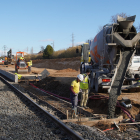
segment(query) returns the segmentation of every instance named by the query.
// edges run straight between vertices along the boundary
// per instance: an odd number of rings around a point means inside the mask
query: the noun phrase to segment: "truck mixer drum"
[[[117,98],[121,93],[121,88],[125,78],[126,72],[129,66],[130,61],[133,57],[135,52],[135,48],[137,47],[137,44],[140,39],[140,33],[137,33],[136,29],[133,25],[136,16],[126,17],[128,18],[123,18],[118,16],[117,23],[111,24],[112,25],[106,24],[103,28],[95,37],[91,42],[90,49],[91,58],[93,63],[92,65],[88,65],[88,68],[90,68],[92,72],[91,73],[91,85],[90,85],[92,88],[96,86],[95,91],[98,92],[98,88],[101,87],[102,85],[106,83],[102,83],[103,75],[106,75],[106,79],[111,78],[110,83],[108,85],[110,84],[108,91],[109,93],[109,99],[108,108],[109,118],[113,118],[115,113],[115,108],[117,100]],[[86,64],[85,66],[85,70],[87,68]]]

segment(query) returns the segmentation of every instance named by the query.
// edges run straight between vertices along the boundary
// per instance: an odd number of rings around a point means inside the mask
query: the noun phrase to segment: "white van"
[[[140,56],[134,56],[130,65],[129,69],[133,71],[140,71]]]

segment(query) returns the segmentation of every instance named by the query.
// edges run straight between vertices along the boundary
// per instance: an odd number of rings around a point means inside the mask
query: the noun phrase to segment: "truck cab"
[[[81,62],[80,69],[80,73],[84,73],[91,63],[91,61],[90,48],[89,43],[83,43],[85,44],[81,45]]]
[[[129,69],[132,71],[140,71],[140,56],[134,56],[130,65]]]

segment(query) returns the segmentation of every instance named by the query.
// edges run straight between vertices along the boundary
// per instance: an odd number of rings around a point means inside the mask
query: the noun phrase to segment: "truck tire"
[[[98,85],[98,77],[95,77],[95,92],[98,93],[99,86]]]
[[[80,66],[80,74],[82,74],[82,63]]]
[[[85,66],[86,65],[82,64],[80,66],[80,74],[84,73],[85,71]]]

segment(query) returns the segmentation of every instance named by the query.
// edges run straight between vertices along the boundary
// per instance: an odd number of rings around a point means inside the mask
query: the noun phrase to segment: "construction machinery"
[[[6,65],[10,64],[14,65],[15,61],[14,60],[14,55],[12,55],[12,49],[11,49],[7,52],[7,56],[5,56],[4,61],[5,66]]]
[[[89,44],[83,44],[82,48],[83,62],[81,62],[81,73],[85,73],[86,69],[90,69],[91,70],[90,79],[90,88],[95,90],[93,91],[98,92],[100,88],[108,88],[109,98],[108,108],[109,118],[114,118],[116,102],[117,102],[117,98],[121,93],[121,88],[125,80],[129,86],[131,83],[132,85],[131,81],[134,80],[133,77],[134,73],[133,72],[129,70],[129,68],[135,55],[135,52],[138,47],[138,43],[140,39],[140,33],[137,33],[136,29],[133,25],[136,16],[133,16],[125,18],[118,16],[117,21],[117,23],[110,24],[106,24],[100,32],[96,35],[94,39],[89,42]],[[89,51],[91,56],[91,60],[89,63]],[[136,71],[140,74],[139,70]]]
[[[24,59],[24,52],[17,52],[16,55],[16,59],[15,68],[15,72],[18,73],[28,73],[29,71],[28,66],[25,60]]]

